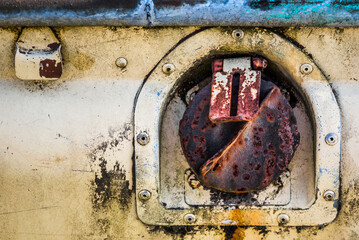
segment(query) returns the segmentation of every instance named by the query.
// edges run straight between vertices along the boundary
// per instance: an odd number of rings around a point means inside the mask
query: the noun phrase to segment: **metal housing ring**
[[[180,44],[167,55],[161,61],[149,76],[140,93],[135,110],[135,136],[145,130],[151,135],[151,141],[145,146],[141,146],[135,141],[136,190],[147,189],[153,193],[153,197],[144,204],[137,198],[137,215],[145,223],[155,225],[188,225],[183,223],[183,216],[190,212],[196,215],[196,224],[201,225],[269,225],[278,226],[277,217],[278,212],[293,216],[287,226],[298,226],[326,224],[334,220],[338,211],[337,207],[338,195],[333,199],[334,203],[326,200],[321,196],[327,188],[339,193],[340,157],[340,144],[328,146],[325,141],[326,133],[335,133],[340,141],[341,124],[339,107],[327,80],[312,60],[291,43],[272,32],[261,28],[244,29],[244,35],[240,42],[236,41],[232,36],[233,29],[211,28],[199,32]],[[315,152],[314,156],[316,181],[315,186],[317,190],[316,199],[309,208],[301,209],[292,207],[280,206],[246,207],[238,209],[208,208],[204,207],[199,209],[190,206],[186,209],[167,209],[158,201],[160,164],[160,132],[162,115],[174,89],[182,78],[193,66],[200,59],[223,55],[225,54],[258,54],[272,62],[280,64],[281,68],[292,80],[291,84],[299,90],[310,105],[310,113],[314,127]],[[162,72],[162,65],[168,62],[173,63],[176,67],[176,71],[169,75]],[[309,63],[314,67],[310,75],[305,75],[300,72],[301,63]]]

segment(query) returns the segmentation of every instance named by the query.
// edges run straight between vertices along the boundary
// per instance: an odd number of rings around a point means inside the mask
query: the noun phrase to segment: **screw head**
[[[144,200],[142,201],[146,201],[150,199],[151,197],[151,192],[147,190],[141,190],[138,195],[139,195],[139,199]]]
[[[336,144],[338,140],[338,139],[337,135],[333,133],[330,133],[326,135],[325,140],[327,144],[332,146]]]
[[[242,39],[244,36],[244,32],[242,30],[238,29],[234,30],[233,29],[232,36],[233,38],[238,39]]]
[[[283,213],[282,213],[278,215],[277,220],[279,224],[286,224],[288,223],[290,219],[288,215]]]
[[[171,74],[173,71],[174,73],[175,67],[172,63],[167,63],[165,64],[164,64],[162,68],[163,72],[167,74]]]
[[[145,132],[143,132],[137,135],[137,141],[140,145],[144,145],[148,144],[150,139],[149,135]]]
[[[196,222],[196,218],[194,214],[186,214],[184,218],[184,220],[188,223],[192,223]]]
[[[300,68],[300,72],[303,74],[308,74],[312,73],[313,69],[312,65],[308,63],[305,63],[301,65]]]
[[[335,196],[335,192],[331,190],[328,190],[324,192],[323,197],[326,201],[333,201]]]
[[[117,58],[115,62],[116,65],[121,68],[125,68],[126,67],[128,62],[127,61],[125,58],[121,57],[119,58]]]

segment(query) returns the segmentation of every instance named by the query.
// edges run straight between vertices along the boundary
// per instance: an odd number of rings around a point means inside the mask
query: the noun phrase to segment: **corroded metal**
[[[299,143],[300,135],[297,129],[296,122],[292,109],[286,99],[280,92],[279,88],[270,82],[262,81],[261,93],[262,97],[257,117],[253,121],[243,122],[212,123],[209,117],[210,105],[208,101],[211,91],[209,84],[196,95],[186,111],[180,123],[181,144],[189,164],[200,180],[206,186],[228,192],[245,192],[263,189],[279,176],[287,167]]]
[[[249,57],[245,58],[221,59],[213,61],[213,77],[211,91],[211,103],[209,111],[209,119],[213,122],[242,121],[250,121],[256,117],[259,106],[259,97],[261,76],[261,72],[266,66],[266,60],[259,58],[253,58]]]

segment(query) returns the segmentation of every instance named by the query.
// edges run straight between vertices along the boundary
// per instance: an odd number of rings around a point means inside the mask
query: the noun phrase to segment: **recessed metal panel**
[[[239,40],[232,37],[231,31],[219,28],[214,28],[199,32],[176,47],[173,51],[166,55],[149,76],[139,95],[135,111],[135,135],[145,132],[149,135],[151,140],[145,145],[135,144],[136,194],[145,189],[151,192],[151,198],[145,201],[136,197],[138,217],[145,223],[153,225],[242,225],[246,226],[265,225],[309,226],[326,224],[334,220],[338,211],[340,172],[340,133],[341,129],[340,112],[331,88],[323,75],[312,60],[289,42],[268,30],[260,29],[244,29],[244,37]],[[298,90],[302,95],[312,119],[314,139],[312,157],[304,159],[314,167],[308,172],[305,165],[300,164],[293,167],[291,174],[291,186],[293,186],[295,180],[299,183],[295,188],[291,187],[291,194],[290,202],[282,206],[270,206],[266,205],[258,206],[205,206],[197,207],[186,204],[183,195],[184,173],[175,169],[167,169],[170,173],[167,180],[178,185],[178,190],[173,199],[174,204],[171,208],[160,201],[164,182],[162,181],[161,168],[163,162],[174,162],[181,159],[175,156],[165,159],[161,147],[161,127],[164,115],[169,102],[173,98],[180,81],[194,69],[198,68],[202,60],[223,54],[235,54],[240,55],[257,54],[267,59],[269,63],[277,64],[282,72],[286,74],[292,86]],[[305,195],[309,192],[303,184],[304,176],[294,172],[294,167],[314,176],[313,187],[314,192],[309,190],[310,196]],[[337,135],[338,144],[333,145],[327,145],[325,136],[332,133]],[[163,73],[162,66],[167,63],[175,65],[175,70],[171,74]],[[310,74],[300,72],[302,64],[309,64],[314,68]],[[328,190],[335,192],[335,197],[329,201],[323,195]],[[195,221],[186,221],[188,214],[195,217]],[[176,134],[174,129],[173,139]]]

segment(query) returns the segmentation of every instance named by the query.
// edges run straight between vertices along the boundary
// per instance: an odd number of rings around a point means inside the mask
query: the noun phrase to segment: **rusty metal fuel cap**
[[[276,179],[287,167],[300,141],[300,135],[297,129],[295,116],[291,107],[286,99],[281,93],[279,88],[272,82],[261,80],[260,72],[267,64],[265,60],[250,58],[215,60],[213,66],[213,77],[212,82],[203,88],[196,94],[186,110],[180,123],[180,138],[183,151],[190,166],[202,184],[208,187],[227,192],[241,193],[263,189]]]

